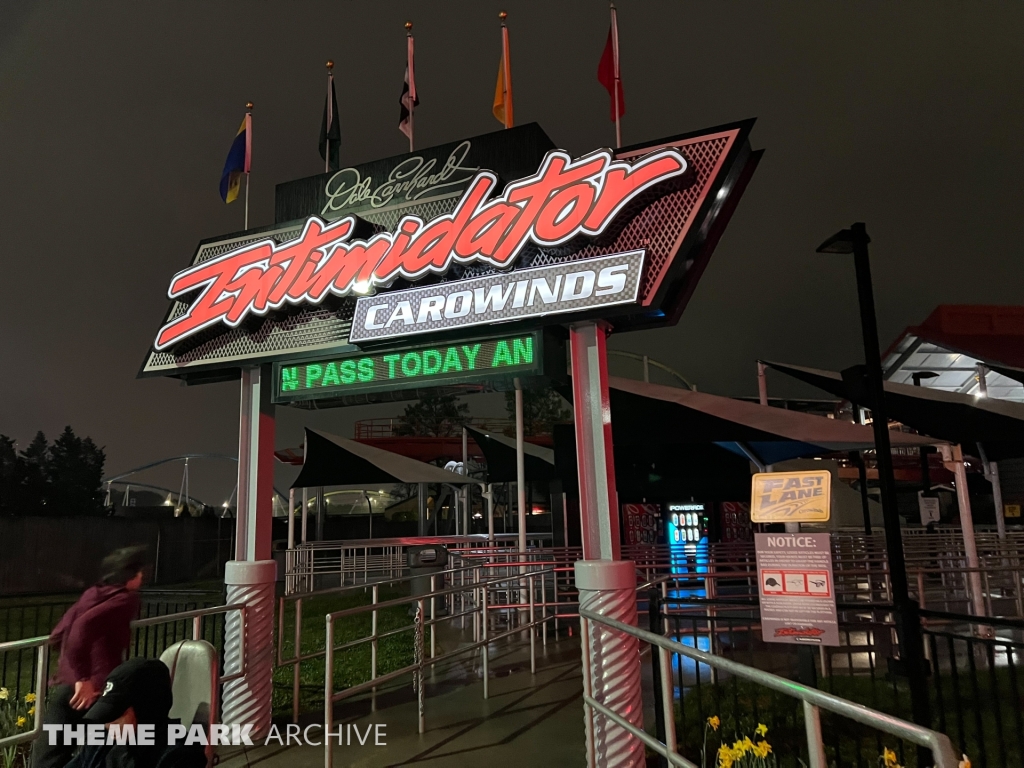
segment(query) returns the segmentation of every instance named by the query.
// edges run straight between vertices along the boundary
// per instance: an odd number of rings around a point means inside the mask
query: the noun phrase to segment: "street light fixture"
[[[865,366],[853,388],[871,410],[887,552],[894,608],[894,618],[905,675],[908,676],[914,721],[920,725],[931,728],[929,697],[926,682],[927,668],[925,664],[918,603],[909,597],[906,567],[898,510],[887,415],[885,411],[884,389],[868,249],[870,240],[864,223],[858,222],[830,237],[817,248],[817,253],[853,255],[855,267],[865,359]],[[846,371],[843,376],[847,374],[858,375],[857,371]]]

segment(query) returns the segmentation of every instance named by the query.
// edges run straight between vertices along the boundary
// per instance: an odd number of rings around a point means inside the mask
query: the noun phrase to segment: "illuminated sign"
[[[427,287],[383,293],[374,297],[361,298],[357,301],[349,339],[355,343],[525,319],[636,302],[643,265],[643,251],[625,253],[497,274],[479,278],[435,284]]]
[[[441,164],[438,158],[419,154],[406,158],[392,168],[379,184],[372,174],[362,174],[358,168],[352,167],[339,170],[328,179],[324,188],[326,202],[320,215],[329,219],[336,218],[353,209],[367,208],[378,209],[397,201],[406,202],[418,200],[427,195],[435,195],[449,191],[461,192],[480,168],[464,164],[473,144],[467,140],[458,144]]]
[[[752,477],[751,520],[756,523],[823,522],[830,520],[831,474],[828,470],[791,472],[759,473]]]
[[[596,237],[607,231],[626,206],[651,187],[684,174],[689,166],[681,151],[667,147],[631,161],[616,160],[611,150],[600,150],[574,160],[562,150],[548,152],[536,173],[507,185],[502,193],[493,197],[499,178],[490,171],[478,171],[466,188],[454,210],[427,221],[415,216],[403,216],[393,232],[382,232],[366,240],[352,240],[358,224],[352,214],[329,224],[315,216],[308,218],[298,238],[279,243],[268,237],[189,267],[173,277],[167,295],[182,302],[183,309],[161,328],[154,343],[155,351],[165,350],[214,324],[235,328],[251,316],[263,316],[288,305],[319,305],[327,296],[367,295],[400,279],[415,281],[431,274],[443,274],[454,264],[484,264],[499,268],[509,268],[526,248],[554,249],[580,237]]]
[[[350,393],[433,386],[539,373],[543,370],[540,332],[499,338],[341,356],[299,363],[286,363],[275,365],[275,402],[287,402],[339,396]]]

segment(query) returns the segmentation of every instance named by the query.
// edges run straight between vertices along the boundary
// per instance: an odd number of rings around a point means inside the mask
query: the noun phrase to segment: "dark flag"
[[[328,62],[328,89],[319,141],[319,149],[320,155],[325,161],[325,171],[334,171],[339,169],[340,126],[338,110],[333,80],[332,62]]]
[[[400,115],[399,130],[412,140],[413,133],[412,118],[413,109],[419,105],[419,101],[418,96],[415,92],[410,90],[410,73],[407,67],[400,99]]]
[[[415,107],[419,105],[419,101],[415,82],[414,57],[414,39],[411,32],[413,22],[407,22],[405,26],[407,33],[407,65],[400,100],[400,115],[399,130],[408,137],[410,153],[414,148],[414,134],[413,115]]]

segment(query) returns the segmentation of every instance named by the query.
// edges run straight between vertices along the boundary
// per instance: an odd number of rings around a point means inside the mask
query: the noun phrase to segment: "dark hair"
[[[125,584],[146,568],[146,556],[148,548],[144,545],[136,545],[115,550],[102,561],[101,568],[101,582],[108,585]]]

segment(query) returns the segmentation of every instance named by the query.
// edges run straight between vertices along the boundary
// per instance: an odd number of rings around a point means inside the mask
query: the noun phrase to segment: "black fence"
[[[663,597],[654,591],[648,595],[650,629],[683,644],[808,685],[906,720],[912,720],[908,679],[901,674],[891,606],[883,604],[838,604],[840,646],[831,648],[763,642],[758,604],[745,600]],[[1022,765],[1024,738],[1024,680],[1020,680],[1024,621],[985,619],[983,626],[970,616],[922,611],[934,729],[947,734],[959,752],[969,755],[975,767]],[[808,761],[802,709],[799,702],[751,682],[723,675],[688,658],[674,655],[672,665],[677,739],[681,753],[699,764],[705,751],[708,765],[717,764],[712,754],[723,744],[730,747],[745,737],[786,746],[773,752],[779,766],[797,766]],[[828,765],[838,767],[875,768],[886,749],[892,751],[901,765],[918,767],[918,750],[914,745],[823,711],[821,715]],[[759,726],[768,730],[765,737],[755,736]]]
[[[973,765],[982,768],[1024,765],[1024,697],[1024,683],[1021,666],[1024,659],[1024,621],[1007,619],[984,619],[982,624],[972,617],[933,611],[920,611],[926,622],[924,629],[925,645],[931,668],[932,710],[937,729],[947,734],[960,751],[969,755]]]
[[[69,607],[73,604],[73,600],[64,599],[45,602],[0,605],[0,642],[30,638],[48,635]],[[21,700],[29,693],[40,693],[33,689],[38,660],[36,648],[13,651],[0,651],[0,688],[7,688],[9,698]],[[223,596],[217,592],[168,593],[160,591],[147,591],[143,595],[139,618],[157,617],[224,604]],[[157,657],[174,643],[191,637],[191,620],[179,620],[134,629],[129,652],[131,656]],[[203,617],[203,637],[217,648],[219,654],[223,656],[225,614]],[[55,646],[50,652],[49,667],[51,675],[57,671],[58,650]]]

